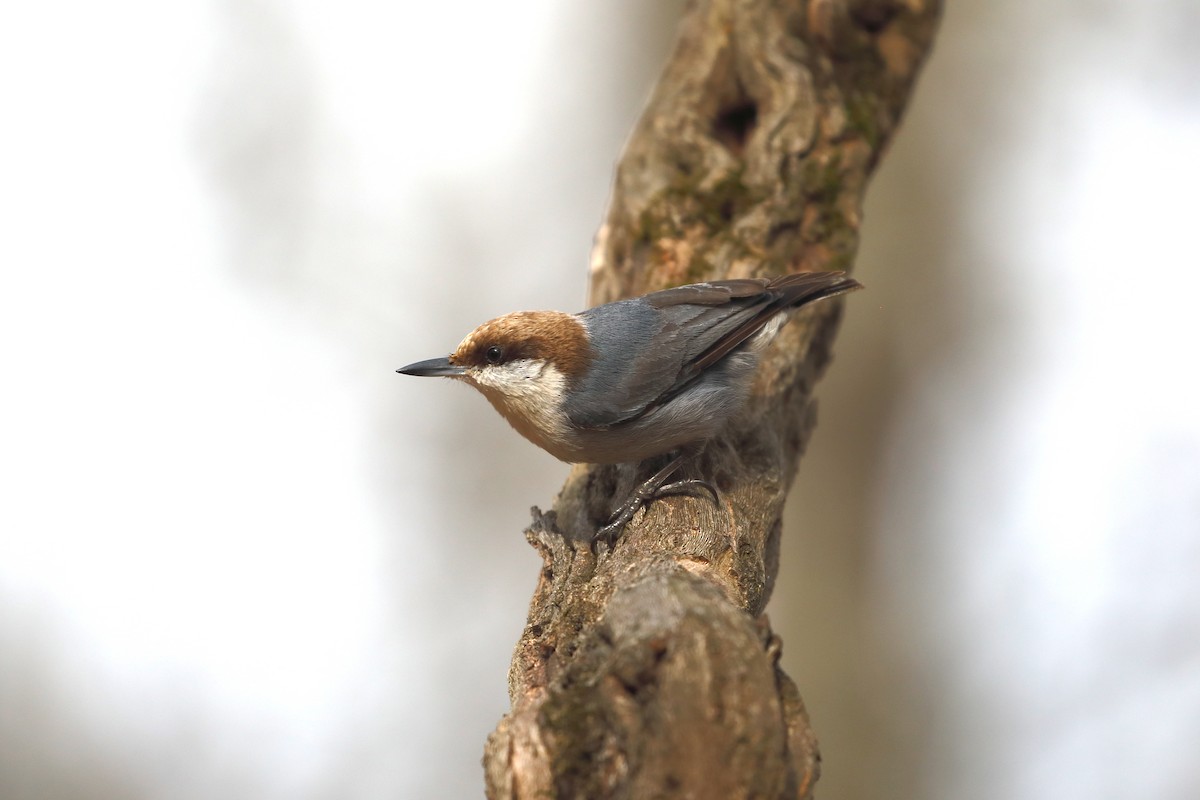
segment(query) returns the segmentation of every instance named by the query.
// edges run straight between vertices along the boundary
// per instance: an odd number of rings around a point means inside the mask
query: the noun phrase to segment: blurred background
[[[506,672],[540,562],[521,536],[531,504],[549,505],[567,469],[520,439],[469,388],[396,377],[394,367],[447,352],[474,324],[514,308],[582,308],[590,240],[603,215],[613,164],[671,45],[682,2],[318,3],[115,0],[11,4],[0,27],[0,304],[0,798],[365,798],[481,796],[482,741],[507,707]],[[1193,0],[1017,2],[952,2],[906,121],[869,194],[858,274],[870,290],[850,298],[834,365],[820,388],[821,420],[788,509],[782,570],[770,613],[823,745],[823,798],[1200,798],[1200,332],[1196,189],[1200,182],[1200,7]]]

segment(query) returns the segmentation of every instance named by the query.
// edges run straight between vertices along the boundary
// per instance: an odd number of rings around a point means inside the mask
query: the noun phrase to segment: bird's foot
[[[662,485],[647,501],[673,495],[683,495],[700,496],[702,490],[710,497],[714,505],[720,506],[720,497],[716,488],[708,481],[701,479],[686,479]]]
[[[636,488],[625,502],[612,513],[607,524],[597,530],[592,542],[606,542],[610,548],[614,545],[622,530],[632,519],[639,509],[649,505],[653,500],[663,497],[675,495],[698,495],[700,490],[707,492],[715,505],[719,505],[719,493],[711,483],[702,479],[686,479],[668,483],[666,482],[684,461],[684,455],[679,455]]]

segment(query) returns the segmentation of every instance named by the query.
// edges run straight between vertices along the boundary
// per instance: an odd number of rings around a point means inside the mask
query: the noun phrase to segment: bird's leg
[[[608,523],[597,531],[594,538],[595,541],[604,540],[612,547],[622,530],[639,510],[654,500],[668,495],[693,494],[699,489],[706,490],[711,496],[714,503],[719,505],[719,495],[715,487],[704,479],[685,479],[669,483],[667,481],[692,453],[682,452],[677,455],[665,466],[651,476],[636,488],[622,505],[613,512]]]
[[[694,478],[680,480],[661,484],[647,502],[651,500],[671,495],[691,494],[695,496],[699,493],[695,490],[705,490],[712,499],[714,505],[719,506],[720,500],[719,493],[713,484],[703,479]],[[688,460],[698,464],[705,448],[706,443],[702,442],[690,446],[680,451],[668,466],[671,468],[664,480],[676,471],[679,465]]]

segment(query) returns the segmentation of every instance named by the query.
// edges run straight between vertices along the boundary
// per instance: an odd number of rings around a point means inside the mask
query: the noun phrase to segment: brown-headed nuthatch
[[[862,287],[843,272],[807,272],[771,279],[734,279],[687,285],[595,307],[573,315],[555,311],[513,312],[480,325],[465,338],[448,358],[429,359],[396,370],[406,375],[450,377],[463,380],[478,389],[519,433],[557,458],[570,463],[626,463],[674,452],[678,455],[639,487],[596,535],[611,540],[642,506],[661,495],[699,487],[717,493],[702,479],[665,483],[684,460],[683,451],[704,445],[744,403],[762,350],[797,307]]]

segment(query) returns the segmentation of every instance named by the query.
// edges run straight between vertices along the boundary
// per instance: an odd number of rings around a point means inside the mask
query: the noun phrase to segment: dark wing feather
[[[841,272],[811,272],[784,276],[768,283],[762,291],[772,299],[763,304],[754,316],[710,346],[693,364],[697,373],[715,364],[753,337],[778,313],[860,288],[860,283]]]
[[[733,279],[686,285],[651,293],[641,299],[655,308],[660,309],[682,304],[701,305],[722,305],[736,298],[753,297],[761,294],[769,283],[766,279]]]
[[[817,272],[785,276],[776,280],[756,279],[723,280],[668,289],[639,298],[589,309],[580,315],[593,339],[595,360],[566,409],[573,423],[582,428],[602,429],[632,420],[667,402],[707,370],[746,343],[776,315],[788,309],[860,287],[857,282],[839,272]]]

